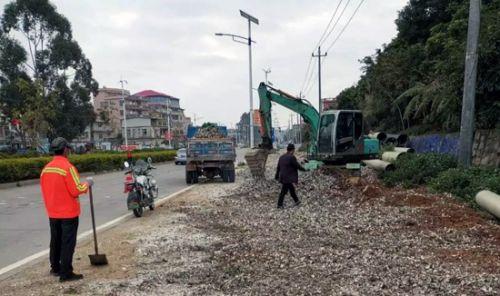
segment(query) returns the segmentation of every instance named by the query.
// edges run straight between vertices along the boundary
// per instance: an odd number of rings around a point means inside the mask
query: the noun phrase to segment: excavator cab
[[[329,110],[321,114],[318,132],[318,145],[317,154],[313,156],[315,159],[330,163],[340,163],[358,160],[364,154],[363,117],[361,111],[355,110]]]

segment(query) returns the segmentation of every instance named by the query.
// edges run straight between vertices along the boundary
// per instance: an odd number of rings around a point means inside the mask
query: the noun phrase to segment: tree
[[[94,121],[95,117],[90,100],[91,94],[97,92],[98,85],[92,76],[92,66],[81,50],[78,44],[72,37],[71,25],[67,19],[56,11],[55,7],[46,0],[16,0],[6,5],[1,20],[1,32],[0,46],[3,50],[0,56],[0,72],[3,78],[0,90],[0,99],[2,112],[6,114],[13,114],[13,110],[18,110],[18,116],[26,116],[22,110],[30,110],[29,104],[33,104],[33,100],[27,100],[27,84],[31,84],[31,89],[41,89],[40,95],[42,101],[53,107],[53,115],[46,118],[48,126],[45,133],[50,139],[60,135],[71,141],[84,131],[86,127]],[[24,48],[17,39],[21,37],[24,41]],[[24,86],[24,92],[20,91],[19,85]]]
[[[410,0],[400,13],[397,20],[398,34],[395,38],[372,56],[366,57],[361,61],[363,74],[355,86],[345,89],[339,96],[339,104],[349,107],[356,103],[357,108],[362,109],[367,123],[377,130],[394,131],[406,130],[411,133],[420,133],[430,131],[441,131],[450,132],[457,131],[460,126],[461,100],[462,96],[468,12],[468,1],[454,0]],[[499,20],[500,0],[483,0],[482,8],[476,104],[476,128],[488,128],[500,127],[500,59],[500,24]]]

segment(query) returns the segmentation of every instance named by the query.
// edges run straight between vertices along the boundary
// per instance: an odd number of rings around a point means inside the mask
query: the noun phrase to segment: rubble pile
[[[476,231],[440,227],[430,230],[425,228],[426,220],[419,220],[425,208],[385,206],[383,196],[379,196],[379,201],[361,205],[363,187],[357,188],[348,184],[342,175],[327,170],[311,172],[301,174],[297,191],[303,202],[302,207],[293,207],[289,196],[287,209],[278,211],[275,207],[280,185],[272,179],[274,168],[268,168],[266,180],[247,179],[227,197],[214,201],[214,211],[203,212],[195,211],[189,214],[197,228],[216,237],[218,242],[207,249],[211,264],[209,270],[192,270],[190,276],[203,283],[204,287],[196,291],[201,295],[218,292],[234,295],[378,295],[408,294],[413,295],[452,294],[493,294],[500,290],[500,263],[489,264],[490,259],[467,261],[456,260],[456,254],[479,253],[496,256],[500,241],[494,241],[488,236],[478,236],[476,230],[493,228],[498,235],[499,227],[488,223],[474,226]],[[374,177],[373,172],[365,171],[361,173],[369,179]]]
[[[282,210],[275,209],[280,186],[273,178],[277,155],[270,155],[265,179],[253,179],[247,169],[238,171],[236,184],[213,183],[195,187],[195,198],[170,206],[172,212],[162,215],[151,215],[153,228],[138,236],[135,250],[137,275],[132,279],[112,281],[103,280],[91,285],[88,295],[102,294],[111,295],[461,295],[492,295],[500,291],[500,263],[497,258],[500,245],[500,227],[479,217],[467,219],[472,210],[457,204],[449,205],[451,199],[434,202],[430,196],[416,191],[382,189],[366,203],[363,197],[367,185],[352,186],[343,174],[327,169],[299,174],[298,194],[303,204],[295,208],[290,197],[286,196],[286,208]],[[372,171],[362,170],[363,179],[376,182],[376,176]],[[406,201],[418,202],[416,207],[407,205]]]

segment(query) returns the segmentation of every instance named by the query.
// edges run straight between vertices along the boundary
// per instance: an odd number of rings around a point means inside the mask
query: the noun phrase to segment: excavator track
[[[267,159],[270,152],[268,149],[254,149],[246,154],[245,157],[248,166],[253,177],[260,178],[264,178],[265,176],[265,172]]]

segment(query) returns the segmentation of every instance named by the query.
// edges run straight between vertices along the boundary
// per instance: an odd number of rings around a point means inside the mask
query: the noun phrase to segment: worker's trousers
[[[73,269],[72,264],[73,256],[76,244],[78,226],[79,222],[79,217],[62,219],[58,218],[50,218],[50,229],[51,233],[50,248],[50,262],[52,270],[63,276],[72,273]]]
[[[279,196],[278,203],[278,207],[283,207],[284,198],[287,193],[290,192],[290,194],[292,197],[295,203],[298,203],[299,201],[298,197],[297,197],[294,185],[291,183],[285,183],[287,184],[282,184],[282,188]]]

